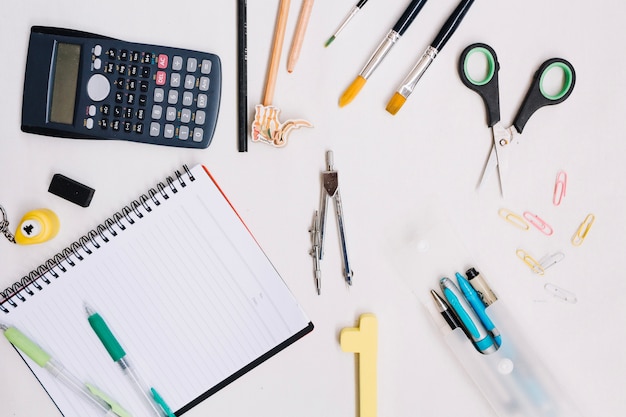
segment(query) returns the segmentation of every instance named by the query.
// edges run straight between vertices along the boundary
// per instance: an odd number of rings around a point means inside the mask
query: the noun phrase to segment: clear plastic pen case
[[[460,327],[452,330],[435,309],[428,305],[425,305],[432,315],[435,323],[439,326],[445,341],[465,370],[500,417],[577,417],[581,415],[572,401],[560,387],[539,356],[525,341],[518,329],[503,300],[499,300],[488,306],[486,312],[497,326],[502,336],[501,345],[495,353],[483,354],[477,351]]]

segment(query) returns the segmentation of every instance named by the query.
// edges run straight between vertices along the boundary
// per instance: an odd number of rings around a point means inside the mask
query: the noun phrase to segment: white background
[[[187,416],[355,416],[357,400],[354,355],[340,351],[338,335],[342,328],[355,326],[361,313],[373,312],[379,320],[378,413],[382,416],[491,416],[493,411],[446,346],[423,306],[439,278],[474,266],[481,271],[516,318],[529,343],[585,415],[625,415],[626,356],[624,352],[626,314],[623,251],[626,246],[626,183],[622,161],[626,153],[623,129],[626,55],[623,50],[625,5],[611,1],[477,1],[399,113],[393,117],[384,110],[387,101],[458,2],[449,0],[430,1],[351,105],[339,109],[337,101],[409,2],[371,0],[328,49],[323,45],[352,6],[352,1],[316,1],[300,59],[293,74],[286,72],[286,60],[301,2],[292,2],[274,102],[282,111],[281,120],[305,118],[316,127],[294,131],[284,149],[251,142],[247,153],[237,153],[236,70],[236,12],[234,2],[82,2],[58,1],[5,2],[0,19],[0,49],[3,55],[0,113],[0,202],[8,212],[12,231],[26,211],[47,206],[59,215],[62,229],[54,240],[37,246],[17,246],[0,239],[0,287],[8,286],[185,163],[207,165],[316,326],[314,332],[190,411]],[[31,25],[48,25],[89,31],[126,40],[214,52],[221,56],[224,75],[220,116],[212,145],[202,151],[119,142],[60,139],[26,134],[20,131],[21,96],[29,30]],[[480,193],[474,191],[491,145],[482,100],[460,82],[456,67],[460,52],[472,42],[484,42],[494,47],[500,60],[501,121],[510,124],[536,69],[546,59],[560,55],[575,65],[577,78],[574,92],[564,104],[539,110],[529,121],[511,162],[507,199],[500,198],[495,176]],[[332,210],[328,221],[321,297],[314,290],[308,229],[319,199],[320,173],[324,168],[324,153],[333,149],[343,198],[350,260],[355,272],[351,289],[343,284],[337,231]],[[9,416],[56,415],[55,407],[8,343],[0,343],[0,414]],[[249,119],[262,96],[278,1],[250,0],[248,8]],[[97,189],[89,208],[77,206],[46,192],[53,174],[59,172]],[[555,228],[552,236],[516,229],[498,216],[499,208],[537,213]],[[537,258],[560,250],[566,258],[539,277],[515,256],[516,249],[523,249]],[[559,208],[551,205],[555,174],[562,169],[568,173],[567,195]],[[570,237],[589,212],[597,218],[582,246],[573,248]],[[577,304],[555,300],[542,289],[548,281],[577,294]],[[443,224],[454,230],[455,242],[441,245],[437,236],[445,236]],[[430,245],[427,252],[417,251],[425,242]]]

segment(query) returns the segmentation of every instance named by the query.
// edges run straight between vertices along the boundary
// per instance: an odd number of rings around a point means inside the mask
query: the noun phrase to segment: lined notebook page
[[[189,403],[205,396],[208,391],[277,347],[290,343],[312,329],[312,325],[266,256],[202,166],[191,169],[195,182],[182,177],[187,185],[183,189],[175,179],[178,192],[174,194],[167,188],[170,199],[161,198],[159,207],[149,201],[152,211],[139,218],[133,213],[134,225],[123,219],[126,231],[115,226],[116,236],[107,231],[108,244],[97,238],[98,250],[89,242],[92,254],[83,254],[84,261],[75,260],[74,268],[63,262],[68,271],[57,278],[47,275],[50,283],[23,302],[17,301],[18,308],[8,307],[10,314],[0,313],[0,321],[16,327],[46,350],[82,381],[91,383],[110,395],[135,416],[150,415],[117,364],[113,362],[88,323],[85,302],[102,316],[127,353],[127,358],[145,380],[161,394],[173,410],[185,411]],[[63,414],[68,417],[97,415],[88,404],[27,358],[28,364]]]

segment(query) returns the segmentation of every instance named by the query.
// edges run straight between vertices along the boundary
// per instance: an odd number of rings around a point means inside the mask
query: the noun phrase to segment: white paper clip
[[[577,296],[571,292],[561,288],[555,285],[556,284],[546,283],[543,288],[554,297],[566,302],[573,304],[577,302]]]
[[[541,232],[546,235],[549,236],[553,234],[553,228],[537,215],[532,213],[526,210],[523,214],[524,219],[537,228]]]
[[[554,188],[553,199],[553,203],[555,206],[559,206],[566,194],[567,178],[567,172],[560,170],[557,175]]]
[[[595,220],[595,214],[588,214],[575,233],[571,239],[571,243],[575,246],[580,246],[586,238],[589,231]]]
[[[533,272],[539,275],[543,275],[545,271],[544,267],[536,260],[524,250],[518,249],[516,252],[517,257],[521,259]]]
[[[561,252],[558,252],[551,255],[547,255],[542,258],[539,260],[539,264],[541,265],[544,270],[552,266],[561,261],[565,258],[565,254]]]
[[[529,225],[522,217],[506,208],[501,208],[498,212],[499,216],[511,224],[523,230],[529,230]]]

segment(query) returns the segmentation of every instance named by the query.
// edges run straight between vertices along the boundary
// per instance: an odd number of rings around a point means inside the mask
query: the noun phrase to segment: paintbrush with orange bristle
[[[365,84],[367,80],[383,60],[387,54],[408,28],[422,8],[427,0],[412,0],[392,29],[388,33],[379,45],[357,77],[340,98],[338,106],[342,107],[350,103],[356,96]]]

